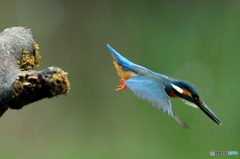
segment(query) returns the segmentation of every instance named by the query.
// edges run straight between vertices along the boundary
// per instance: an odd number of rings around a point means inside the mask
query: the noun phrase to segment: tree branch
[[[31,70],[39,64],[41,57],[38,52],[39,47],[35,42],[29,29],[21,27],[12,27],[4,30],[0,35],[0,118],[8,108],[15,109],[20,109],[24,106],[31,103],[42,99],[47,97],[50,98],[62,94],[67,95],[70,88],[70,84],[67,78],[67,73],[57,67],[49,67],[41,71],[37,71]]]

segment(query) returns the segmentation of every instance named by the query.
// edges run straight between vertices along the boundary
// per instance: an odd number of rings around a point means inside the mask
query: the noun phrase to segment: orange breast
[[[126,80],[132,77],[136,76],[138,75],[132,72],[127,72],[123,71],[122,66],[121,66],[115,61],[113,62],[114,64],[118,74],[120,77],[121,78],[125,80]]]
[[[169,97],[175,98],[179,98],[178,97],[174,91],[168,91],[165,93],[167,93]]]

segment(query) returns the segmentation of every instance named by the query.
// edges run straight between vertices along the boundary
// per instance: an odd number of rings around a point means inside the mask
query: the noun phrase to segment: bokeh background
[[[221,151],[240,151],[240,126],[239,85],[240,77],[239,73],[240,63],[240,0],[211,0],[193,1],[189,0],[151,1],[144,0],[136,1],[120,1],[107,0],[103,1],[63,0],[1,0],[0,11],[0,30],[15,26],[24,26],[31,29],[35,40],[40,46],[40,52],[42,59],[38,70],[51,66],[57,66],[68,72],[71,85],[70,93],[67,97],[61,96],[51,99],[46,99],[29,105],[20,110],[8,110],[0,120],[0,159],[123,159],[192,158],[199,159],[211,157],[210,150]],[[118,85],[119,78],[112,63],[112,59],[105,44],[110,43],[114,49],[133,62],[170,77],[185,80],[194,85],[199,91],[203,100],[217,115],[223,123],[221,127],[217,125],[198,109],[193,108],[186,105],[178,99],[172,99],[173,108],[180,118],[188,123],[190,129],[184,129],[178,126],[174,120],[161,111],[154,108],[144,101],[138,98],[128,89],[118,92],[114,90]],[[222,159],[227,156],[217,156]]]

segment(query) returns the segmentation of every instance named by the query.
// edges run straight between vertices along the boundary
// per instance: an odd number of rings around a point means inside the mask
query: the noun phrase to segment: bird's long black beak
[[[198,102],[200,103],[196,103],[199,108],[210,118],[216,123],[221,126],[222,124],[220,120],[218,118],[210,109],[211,108],[207,108],[209,107],[203,102]]]

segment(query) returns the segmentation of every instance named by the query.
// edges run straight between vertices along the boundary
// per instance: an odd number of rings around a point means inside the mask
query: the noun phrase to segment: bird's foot
[[[119,91],[122,90],[126,88],[126,87],[125,83],[124,85],[119,85],[117,89],[115,90]]]
[[[124,83],[125,80],[122,79],[118,81],[121,83],[123,83],[123,85],[119,85],[117,89],[115,90],[119,91],[125,89],[127,87]]]
[[[125,80],[121,79],[120,81],[119,79],[119,82],[124,84]]]

